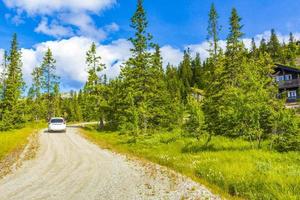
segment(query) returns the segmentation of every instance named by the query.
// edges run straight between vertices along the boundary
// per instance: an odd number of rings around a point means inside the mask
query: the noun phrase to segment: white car
[[[58,117],[53,117],[55,118],[51,118],[48,125],[48,132],[66,132],[66,120],[65,122],[64,118]]]

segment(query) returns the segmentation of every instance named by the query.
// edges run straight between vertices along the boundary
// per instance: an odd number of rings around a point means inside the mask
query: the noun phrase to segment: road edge
[[[0,161],[0,180],[4,178],[6,176],[14,172],[19,168],[21,167],[24,161],[30,160],[35,158],[37,154],[40,145],[39,142],[39,138],[40,132],[41,130],[36,129],[30,135],[27,139],[27,144],[22,146],[18,148],[14,151],[10,153],[4,158]]]

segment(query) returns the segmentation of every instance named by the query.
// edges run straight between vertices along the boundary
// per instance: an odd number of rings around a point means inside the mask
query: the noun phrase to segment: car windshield
[[[63,123],[65,121],[62,119],[51,119],[50,123]]]

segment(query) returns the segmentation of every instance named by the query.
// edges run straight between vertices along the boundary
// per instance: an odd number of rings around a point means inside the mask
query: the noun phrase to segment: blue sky
[[[38,65],[42,57],[42,53],[46,47],[56,48],[60,49],[69,45],[70,49],[79,52],[64,56],[69,52],[53,53],[57,56],[59,72],[62,77],[62,86],[65,90],[72,89],[78,89],[84,81],[85,75],[77,75],[81,72],[84,73],[84,58],[78,59],[78,64],[65,61],[73,56],[83,56],[91,41],[97,42],[98,50],[104,61],[108,66],[110,74],[117,74],[119,65],[128,57],[130,44],[125,40],[133,33],[129,26],[129,21],[135,9],[136,0],[87,0],[83,1],[73,0],[63,0],[50,3],[46,0],[3,0],[0,4],[1,13],[0,20],[0,49],[8,49],[11,36],[14,32],[18,33],[20,45],[24,50],[25,77],[26,81],[30,82],[30,71],[34,65]],[[154,41],[159,43],[163,47],[165,58],[168,62],[178,63],[183,49],[188,46],[196,46],[195,50],[202,48],[206,38],[207,16],[211,3],[214,2],[219,13],[222,27],[221,37],[224,41],[228,33],[228,22],[231,9],[235,7],[242,18],[243,30],[247,39],[261,34],[266,35],[266,31],[274,28],[283,38],[291,32],[298,33],[300,29],[300,0],[217,0],[213,1],[209,0],[145,0],[144,4],[147,11],[149,23],[149,31],[154,35]],[[77,74],[72,75],[64,73],[72,73],[75,70]],[[59,68],[69,68],[65,70]]]

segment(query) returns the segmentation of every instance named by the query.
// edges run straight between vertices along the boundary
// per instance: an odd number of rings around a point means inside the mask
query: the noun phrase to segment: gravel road
[[[24,161],[22,166],[11,174],[0,180],[0,200],[103,200],[123,200],[172,199],[176,200],[187,199],[219,199],[219,197],[215,196],[205,188],[191,180],[157,165],[134,160],[130,160],[123,156],[101,149],[97,146],[91,143],[78,134],[78,129],[74,128],[68,128],[67,133],[48,133],[44,132],[39,135],[40,147],[34,160]]]

